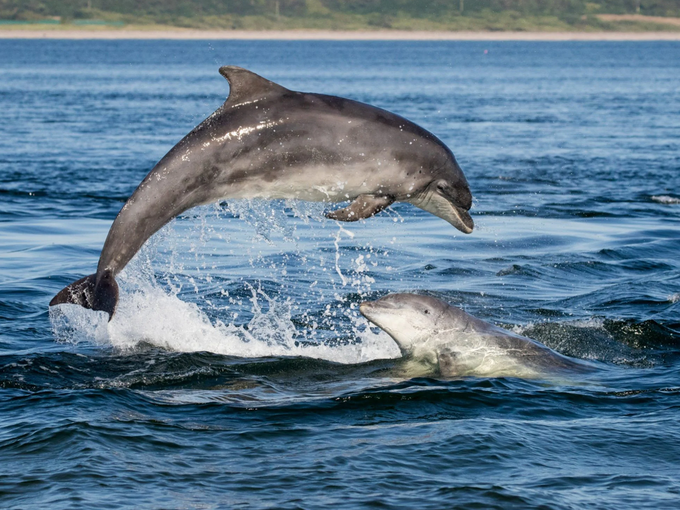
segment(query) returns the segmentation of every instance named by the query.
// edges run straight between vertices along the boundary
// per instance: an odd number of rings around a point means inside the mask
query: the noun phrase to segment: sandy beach
[[[215,40],[333,40],[441,40],[500,41],[505,40],[528,41],[631,41],[680,40],[680,32],[527,32],[437,31],[398,31],[394,30],[370,31],[291,30],[283,31],[208,30],[179,29],[161,30],[111,29],[85,30],[74,29],[0,29],[0,39],[160,39]]]

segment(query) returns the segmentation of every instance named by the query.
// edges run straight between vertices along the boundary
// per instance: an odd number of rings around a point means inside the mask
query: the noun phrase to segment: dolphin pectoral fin
[[[104,311],[108,313],[110,321],[114,313],[118,300],[119,291],[117,283],[112,275],[106,273],[100,280],[99,284],[96,284],[96,274],[90,275],[75,282],[62,289],[49,303],[50,307],[62,304],[77,304],[87,309],[91,309],[97,311]]]
[[[335,211],[328,212],[324,215],[328,218],[339,221],[350,222],[368,218],[383,210],[394,202],[393,198],[385,196],[381,196],[377,197],[373,195],[359,195],[349,206]]]

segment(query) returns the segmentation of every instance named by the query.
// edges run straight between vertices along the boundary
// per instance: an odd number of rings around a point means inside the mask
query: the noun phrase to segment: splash
[[[651,199],[656,202],[661,204],[668,205],[680,204],[680,198],[666,195],[659,195],[657,196],[651,196]]]
[[[110,323],[105,313],[89,311],[74,305],[64,305],[50,312],[55,335],[59,340],[72,343],[88,342],[103,346],[110,346],[123,351],[132,351],[142,343],[177,352],[195,352],[206,351],[224,355],[251,358],[275,356],[302,356],[348,364],[365,362],[377,359],[398,358],[400,354],[394,342],[383,332],[373,332],[366,322],[356,318],[355,341],[344,345],[322,342],[301,341],[285,304],[272,307],[266,312],[258,311],[255,304],[255,316],[247,326],[239,326],[217,320],[213,321],[194,303],[187,303],[157,287],[151,287],[146,290],[124,295],[120,302],[118,311]]]
[[[192,214],[170,224],[149,242],[118,277],[121,293],[117,311],[112,321],[108,323],[106,314],[71,305],[60,306],[49,312],[55,337],[62,342],[77,343],[86,342],[130,352],[145,344],[177,352],[205,351],[236,357],[302,356],[349,364],[401,356],[397,346],[385,332],[372,329],[358,311],[357,302],[372,289],[371,269],[380,263],[380,252],[369,245],[358,252],[350,244],[355,234],[340,226],[333,230],[332,223],[313,221],[322,217],[319,205],[284,202],[247,201],[196,209]]]

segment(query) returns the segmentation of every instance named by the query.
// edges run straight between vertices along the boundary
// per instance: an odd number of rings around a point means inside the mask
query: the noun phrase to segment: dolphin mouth
[[[365,301],[360,304],[359,309],[360,313],[371,322],[374,322],[373,314],[380,308],[375,302],[371,301]]]
[[[367,302],[362,302],[359,307],[360,313],[365,317],[370,320],[370,317],[366,314],[370,314],[373,308],[373,302],[365,301]]]
[[[381,311],[383,312],[396,309],[397,308],[394,304],[387,302],[383,302],[380,300],[375,301],[367,301],[360,303],[359,310],[362,315],[370,321],[381,327],[377,322],[378,318],[377,316]]]
[[[450,199],[445,197],[434,191],[428,193],[426,196],[420,199],[409,201],[414,205],[448,222],[457,229],[463,233],[468,234],[472,232],[474,228],[474,222],[467,209],[457,204]]]
[[[463,233],[468,234],[472,232],[474,228],[474,222],[471,216],[467,210],[455,204],[451,203],[452,208],[454,213],[457,217],[455,223],[451,221],[447,218],[443,218],[448,221],[455,227]]]
[[[361,303],[359,307],[360,313],[372,324],[389,333],[385,320],[389,317],[389,312],[394,308],[390,306],[384,306],[384,304],[376,301],[367,301]],[[383,315],[385,311],[388,313],[387,317]]]

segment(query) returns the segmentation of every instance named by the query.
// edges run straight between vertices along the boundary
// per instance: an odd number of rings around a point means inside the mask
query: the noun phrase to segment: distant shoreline
[[[141,39],[154,40],[287,40],[370,40],[441,41],[445,40],[458,41],[658,41],[662,40],[680,41],[680,32],[555,32],[483,31],[407,31],[387,30],[365,31],[301,30],[278,30],[264,31],[228,30],[164,29],[139,30],[135,29],[101,29],[95,30],[73,29],[48,30],[40,29],[0,29],[0,39],[93,39],[110,40]]]

